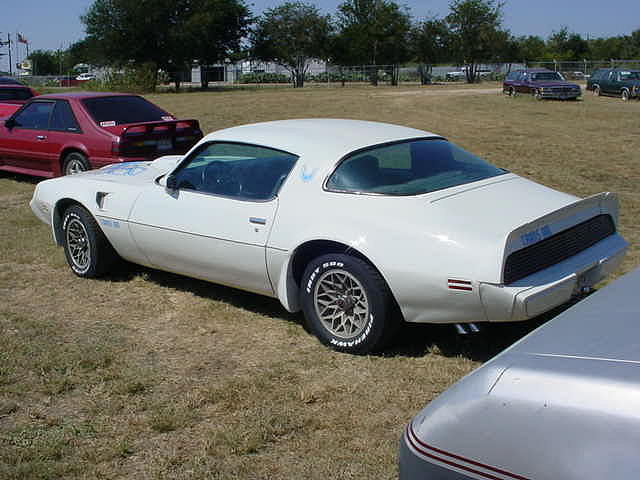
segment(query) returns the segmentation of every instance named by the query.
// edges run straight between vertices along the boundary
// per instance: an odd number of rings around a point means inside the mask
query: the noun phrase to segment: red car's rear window
[[[5,100],[27,100],[33,97],[33,96],[29,88],[21,88],[0,88],[0,101]]]
[[[139,96],[109,96],[105,97],[100,97],[84,99],[83,104],[96,123],[103,126],[113,126],[122,124],[126,124],[166,120],[169,115],[164,111],[150,102]]]

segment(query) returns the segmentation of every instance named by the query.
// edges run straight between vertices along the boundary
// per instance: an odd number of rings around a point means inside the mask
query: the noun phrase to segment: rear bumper
[[[480,282],[480,297],[488,321],[517,321],[532,318],[567,302],[581,293],[584,288],[592,287],[617,269],[623,260],[628,244],[620,235],[614,234],[586,250],[558,264],[507,285]]]

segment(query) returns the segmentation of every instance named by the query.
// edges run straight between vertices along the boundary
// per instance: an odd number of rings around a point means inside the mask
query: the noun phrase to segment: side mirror
[[[166,188],[169,190],[177,190],[177,180],[175,175],[171,174],[169,174],[166,178]]]
[[[11,117],[6,120],[5,120],[4,124],[7,129],[11,129],[16,126],[16,120],[12,117]]]

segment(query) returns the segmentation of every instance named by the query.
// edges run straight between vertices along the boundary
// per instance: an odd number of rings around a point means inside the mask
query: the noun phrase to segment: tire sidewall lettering
[[[365,341],[371,331],[374,321],[374,317],[373,313],[370,313],[369,320],[367,325],[363,333],[355,339],[350,341],[338,340],[335,337],[331,338],[330,343],[338,347],[346,347],[350,348],[355,347],[359,345],[364,341]]]

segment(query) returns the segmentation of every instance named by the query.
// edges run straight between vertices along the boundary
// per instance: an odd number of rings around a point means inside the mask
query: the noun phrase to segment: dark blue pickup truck
[[[623,101],[627,101],[632,98],[640,98],[640,71],[636,70],[614,69],[601,69],[594,71],[587,83],[587,89],[593,91],[594,95],[598,96],[603,95],[610,95],[619,96]]]
[[[577,98],[581,95],[581,91],[580,86],[566,81],[560,73],[545,69],[527,69],[512,72],[508,74],[503,83],[503,92],[508,95],[513,96],[524,93],[533,95],[537,100],[550,99],[573,100]]]

